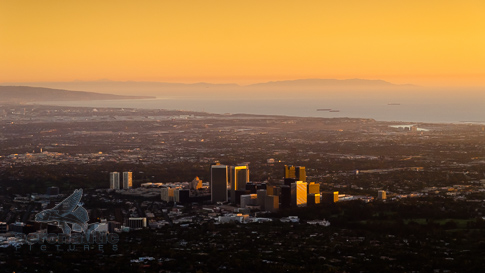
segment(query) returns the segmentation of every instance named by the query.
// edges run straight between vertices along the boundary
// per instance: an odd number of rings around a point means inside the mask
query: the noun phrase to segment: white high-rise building
[[[110,172],[110,189],[120,189],[120,173],[118,172]]]
[[[123,172],[123,189],[131,189],[132,187],[132,172]]]

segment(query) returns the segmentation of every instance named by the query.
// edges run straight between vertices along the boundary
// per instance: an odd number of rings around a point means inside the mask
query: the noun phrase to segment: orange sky
[[[485,86],[485,0],[400,1],[396,0],[284,1],[187,1],[183,0],[171,1],[42,1],[0,0],[0,82],[66,81],[107,79],[124,81],[223,82],[249,83],[276,80],[307,78],[353,78],[382,79],[397,83],[411,83],[425,85],[450,85]]]

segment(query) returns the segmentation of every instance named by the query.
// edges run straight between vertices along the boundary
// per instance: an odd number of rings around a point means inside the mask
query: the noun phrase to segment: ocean
[[[245,114],[280,115],[304,117],[314,117],[335,118],[339,117],[360,118],[370,118],[379,121],[394,121],[440,123],[474,123],[485,124],[485,102],[481,100],[449,100],[435,101],[431,100],[421,101],[389,102],[373,100],[347,99],[293,99],[277,98],[269,100],[247,99],[224,99],[190,98],[175,97],[171,98],[143,99],[139,100],[105,100],[83,101],[56,101],[37,103],[37,104],[80,107],[107,108],[131,108],[154,109],[180,110],[206,112],[220,114],[236,114],[240,113]]]

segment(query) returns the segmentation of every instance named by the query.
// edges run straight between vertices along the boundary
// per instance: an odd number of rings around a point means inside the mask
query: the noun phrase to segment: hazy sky
[[[0,82],[62,81],[107,79],[124,81],[215,82],[249,83],[266,81],[305,78],[355,78],[382,79],[397,83],[411,83],[425,85],[485,85],[485,0],[403,0],[399,0],[265,1],[211,1],[207,0],[191,1],[178,0],[162,1],[48,1],[0,0]]]

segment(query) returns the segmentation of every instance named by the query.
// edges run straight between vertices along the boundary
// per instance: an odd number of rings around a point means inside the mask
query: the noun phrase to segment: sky
[[[396,0],[282,1],[226,1],[189,1],[185,0],[169,1],[98,1],[44,1],[0,0],[0,82],[88,81],[106,79],[117,81],[206,82],[247,84],[259,82],[308,78],[363,79],[381,79],[400,84],[408,83],[429,86],[485,86],[485,0],[412,0],[400,1]]]

